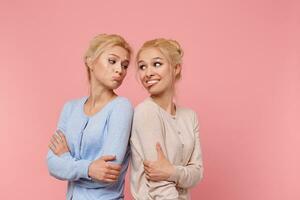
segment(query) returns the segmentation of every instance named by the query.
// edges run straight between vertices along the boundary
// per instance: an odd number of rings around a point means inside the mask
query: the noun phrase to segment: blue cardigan
[[[83,98],[67,102],[64,106],[58,123],[58,127],[65,135],[69,146],[70,152],[57,156],[50,150],[48,151],[47,162],[49,173],[57,179],[68,181],[67,200],[96,200],[124,199],[124,180],[129,161],[130,153],[128,140],[130,136],[133,113],[133,108],[129,100],[123,97],[117,97],[105,105],[104,108],[92,116],[87,116],[84,112],[83,107],[88,97]],[[116,160],[112,162],[122,165],[120,177],[116,183],[106,183],[92,180],[88,175],[88,168],[92,161],[104,155],[116,155]]]

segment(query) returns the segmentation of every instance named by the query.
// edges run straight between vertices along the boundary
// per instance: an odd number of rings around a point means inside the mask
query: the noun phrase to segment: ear
[[[93,68],[93,63],[91,57],[87,57],[86,62],[87,65],[90,70],[94,69]]]
[[[174,69],[176,77],[178,76],[176,75],[179,75],[181,71],[181,67],[182,69],[181,64],[176,64],[178,65],[175,65]]]

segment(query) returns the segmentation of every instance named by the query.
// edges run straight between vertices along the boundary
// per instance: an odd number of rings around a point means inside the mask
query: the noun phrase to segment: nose
[[[114,69],[114,72],[120,74],[121,75],[123,71],[123,69],[121,65],[120,63],[120,65],[116,65]]]
[[[146,77],[148,77],[148,78],[154,75],[153,70],[152,71],[151,67],[147,67],[145,73]]]

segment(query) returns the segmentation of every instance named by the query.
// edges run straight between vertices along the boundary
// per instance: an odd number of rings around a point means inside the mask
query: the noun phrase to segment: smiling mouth
[[[151,80],[146,80],[145,82],[147,87],[150,87],[154,85],[160,81],[161,80],[155,79]]]

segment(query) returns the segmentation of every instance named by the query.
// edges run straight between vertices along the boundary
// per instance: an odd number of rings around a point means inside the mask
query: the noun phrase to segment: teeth
[[[157,80],[150,80],[146,82],[150,84],[156,83],[159,81]]]

